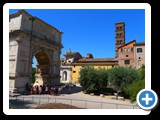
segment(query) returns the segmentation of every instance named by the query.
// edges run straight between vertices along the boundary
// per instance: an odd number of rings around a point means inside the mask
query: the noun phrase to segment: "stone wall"
[[[25,12],[23,12],[22,15],[22,21],[21,30],[22,30],[26,31],[31,32],[31,29],[34,36],[35,35],[43,39],[54,41],[55,41],[59,43],[61,42],[60,35],[61,37],[61,35],[60,31],[53,27],[43,21],[36,17],[35,16],[33,21],[29,19],[33,18],[34,17],[30,15]],[[33,27],[32,29],[32,25],[33,23]]]
[[[9,29],[10,31],[13,30],[11,31],[18,30],[22,27],[21,26],[22,15],[18,15],[15,17],[10,17],[9,22]]]
[[[128,44],[124,45],[118,49],[118,56],[119,66],[134,66],[134,48],[132,52],[133,45],[135,44],[135,41],[134,41]],[[129,60],[130,62],[130,64],[125,64],[125,60]]]
[[[9,44],[9,52],[10,50],[9,55],[9,70],[10,76],[14,76],[15,74],[15,68],[16,70],[15,66],[16,68],[15,64],[17,53],[17,49],[18,45],[17,41],[11,41]]]

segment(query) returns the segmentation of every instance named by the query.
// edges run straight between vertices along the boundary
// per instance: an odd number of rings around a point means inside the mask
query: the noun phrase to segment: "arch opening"
[[[40,85],[49,84],[48,77],[49,79],[50,69],[50,60],[47,54],[43,51],[40,51],[36,53],[33,58],[35,59],[33,59],[36,64],[35,67],[35,83],[34,81],[33,86],[38,85],[38,86]],[[33,82],[33,77],[32,80]]]

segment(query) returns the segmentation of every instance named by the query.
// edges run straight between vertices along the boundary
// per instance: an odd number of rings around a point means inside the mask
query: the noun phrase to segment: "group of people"
[[[38,85],[34,86],[30,86],[30,87],[26,85],[26,94],[30,94],[31,95],[36,94],[34,95],[38,94],[37,95],[45,94],[56,95],[60,95],[62,91],[63,87],[61,86],[53,86],[45,85],[47,86],[43,85],[37,86]]]

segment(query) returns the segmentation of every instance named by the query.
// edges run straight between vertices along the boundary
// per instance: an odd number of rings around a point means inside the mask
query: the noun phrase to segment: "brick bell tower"
[[[118,47],[119,47],[125,44],[125,23],[123,22],[118,22],[120,23],[116,23],[115,26],[115,58],[119,57],[118,56]]]

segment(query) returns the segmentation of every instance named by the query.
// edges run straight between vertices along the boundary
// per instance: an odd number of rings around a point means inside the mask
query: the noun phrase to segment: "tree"
[[[32,68],[32,84],[36,83],[35,82],[35,78],[36,68]]]
[[[133,81],[137,80],[138,76],[138,72],[135,68],[129,67],[115,67],[108,70],[108,79],[111,87],[118,92],[120,92],[124,91],[126,87],[132,83]]]
[[[79,82],[80,84],[84,89],[87,93],[94,92],[98,93],[103,91],[103,89],[107,88],[108,82],[108,74],[106,69],[95,69],[92,67],[87,66],[87,67],[82,68],[80,71],[80,75]]]
[[[102,91],[107,88],[108,84],[108,71],[105,69],[98,69],[97,72],[98,76],[97,85],[97,89],[102,90]]]

